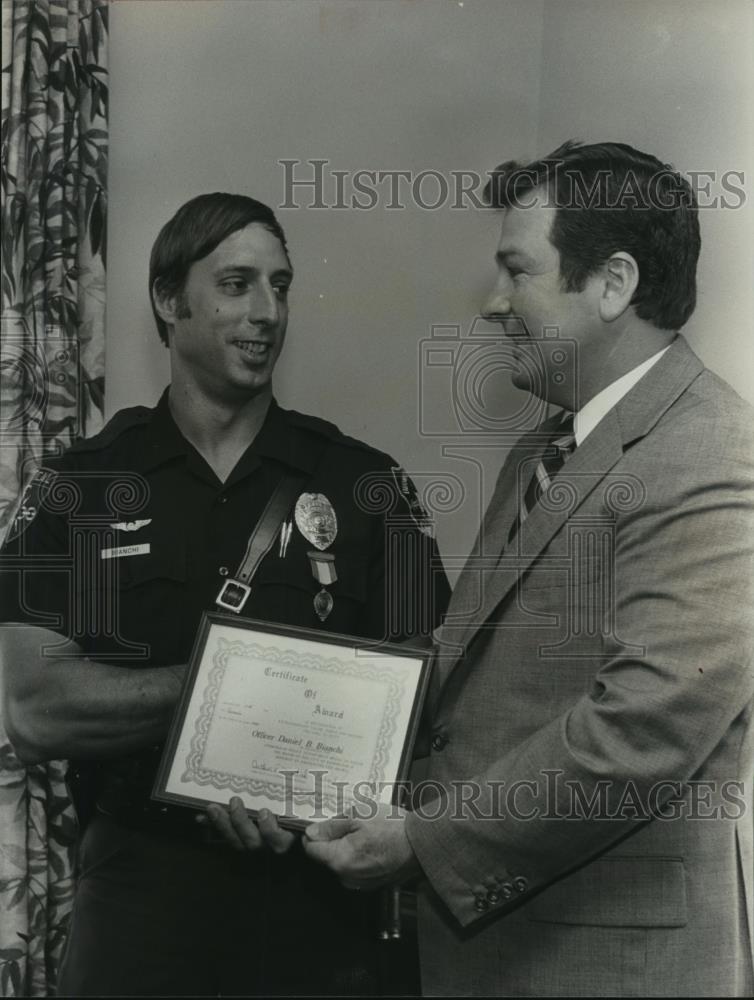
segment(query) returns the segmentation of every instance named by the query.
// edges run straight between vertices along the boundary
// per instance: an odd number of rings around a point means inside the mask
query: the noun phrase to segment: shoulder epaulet
[[[68,449],[68,453],[74,453],[100,450],[109,446],[124,433],[134,427],[147,423],[153,415],[153,409],[142,406],[137,406],[119,410],[108,422],[102,430],[90,438],[80,438]]]
[[[307,430],[325,437],[338,444],[367,452],[373,455],[377,455],[388,462],[393,463],[392,458],[386,453],[379,449],[360,440],[345,434],[334,424],[321,418],[293,410],[284,410],[290,423]]]

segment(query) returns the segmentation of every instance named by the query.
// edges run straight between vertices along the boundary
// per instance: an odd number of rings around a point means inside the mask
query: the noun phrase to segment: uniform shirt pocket
[[[166,533],[162,537],[153,535],[125,541],[118,539],[118,546],[149,546],[149,550],[113,556],[101,562],[106,583],[104,593],[111,595],[111,605],[103,610],[102,623],[111,622],[112,642],[128,660],[138,647],[142,651],[133,657],[143,664],[166,665],[185,661],[198,623],[198,612],[187,584],[187,556],[185,540]]]
[[[324,620],[320,619],[315,609],[314,598],[323,586],[315,577],[308,557],[302,553],[300,557],[280,559],[275,556],[264,561],[253,580],[251,597],[244,614],[275,622],[354,635],[361,635],[368,589],[365,564],[337,556],[334,563],[337,576],[334,583],[323,585],[332,598],[332,609]]]
[[[126,554],[114,557],[117,567],[120,589],[127,590],[141,586],[147,586],[161,580],[181,582],[186,581],[186,551],[185,544],[182,540],[166,538],[158,539],[152,538],[141,539],[135,544],[148,545],[150,550],[135,553],[131,555]]]

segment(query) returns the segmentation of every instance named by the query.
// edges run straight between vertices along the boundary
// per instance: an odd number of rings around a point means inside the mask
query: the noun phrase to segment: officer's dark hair
[[[263,203],[243,195],[216,192],[198,196],[184,204],[162,228],[152,248],[149,272],[149,292],[152,309],[162,343],[168,345],[168,327],[155,308],[154,290],[162,296],[182,296],[190,267],[195,262],[204,258],[231,234],[253,223],[259,223],[278,238],[288,258],[287,242],[283,230],[271,209]],[[187,310],[187,305],[179,303],[179,309]],[[185,316],[188,312],[178,313]]]
[[[622,143],[599,143],[586,145],[571,139],[543,158],[526,165],[511,160],[493,170],[484,192],[488,204],[500,208],[532,206],[532,191],[544,188],[547,203],[557,206],[549,239],[560,253],[560,273],[564,291],[582,291],[587,279],[618,250],[628,253],[638,262],[639,282],[631,302],[637,315],[661,329],[678,330],[688,320],[696,304],[696,267],[701,245],[696,198],[690,184],[672,166]]]

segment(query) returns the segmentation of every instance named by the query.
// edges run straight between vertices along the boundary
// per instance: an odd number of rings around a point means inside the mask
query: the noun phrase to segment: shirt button
[[[440,733],[436,733],[432,739],[432,746],[435,751],[440,751],[444,749],[448,742],[448,737]]]
[[[219,574],[224,577],[228,576],[229,572],[228,568],[225,566],[221,566],[219,569]]]

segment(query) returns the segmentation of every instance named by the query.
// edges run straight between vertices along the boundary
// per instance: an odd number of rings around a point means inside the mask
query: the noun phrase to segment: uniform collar
[[[319,461],[319,449],[312,448],[312,437],[298,421],[294,421],[292,411],[281,408],[273,397],[264,422],[250,448],[250,453],[282,463],[299,470],[309,473],[314,471]]]
[[[264,421],[256,437],[242,456],[228,481],[236,480],[259,466],[261,458],[274,460],[305,472],[312,472],[316,460],[306,435],[297,434],[289,419],[289,412],[281,408],[273,397]],[[149,427],[150,433],[141,470],[146,472],[177,458],[185,457],[189,462],[198,462],[202,465],[207,465],[195,448],[183,435],[170,412],[167,386],[153,411]]]

